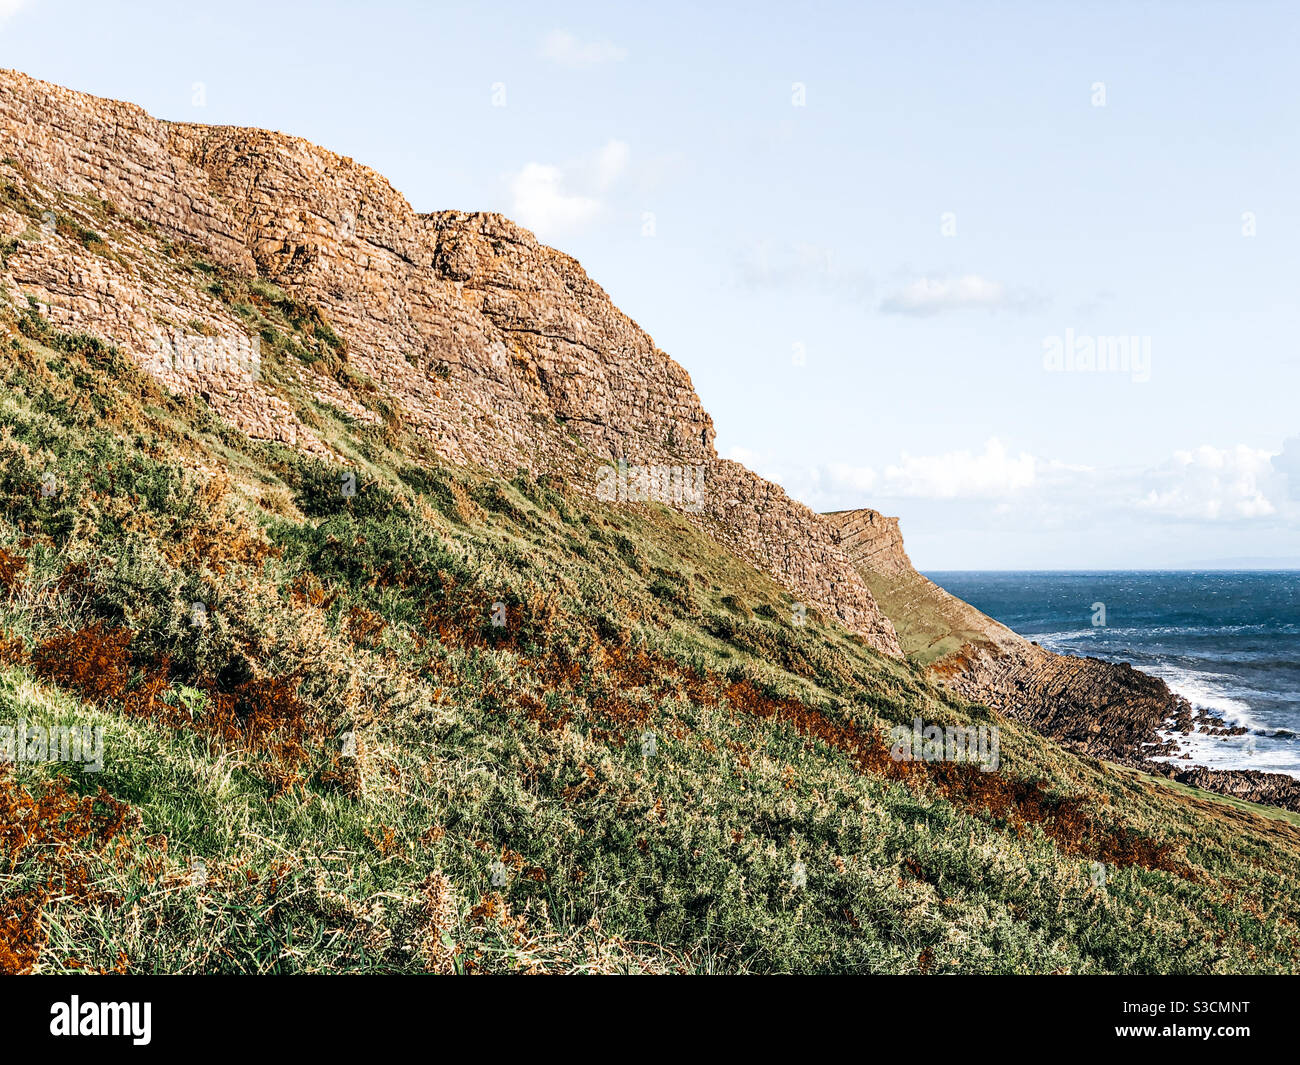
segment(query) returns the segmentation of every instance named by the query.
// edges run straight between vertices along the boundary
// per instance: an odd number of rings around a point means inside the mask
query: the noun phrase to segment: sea
[[[1300,776],[1300,571],[1250,571],[1080,572],[927,572],[932,581],[1020,634],[1055,652],[1126,662],[1165,681],[1171,689],[1210,714],[1249,731],[1237,737],[1173,734],[1192,762],[1212,768],[1254,769]]]

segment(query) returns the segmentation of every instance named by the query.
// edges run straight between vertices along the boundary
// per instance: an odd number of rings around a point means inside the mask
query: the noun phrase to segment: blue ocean
[[[1239,737],[1194,736],[1179,742],[1195,763],[1215,768],[1251,768],[1300,776],[1300,571],[1180,572],[927,572],[934,582],[1024,636],[1055,652],[1126,662],[1161,679],[1196,706],[1250,731]]]

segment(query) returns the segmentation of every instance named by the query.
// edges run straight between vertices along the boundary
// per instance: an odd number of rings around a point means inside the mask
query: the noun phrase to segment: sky
[[[256,3],[115,5],[68,0],[0,0],[0,65],[102,96],[133,101],[160,118],[273,128],[305,137],[381,171],[417,210],[500,210],[572,256],[690,375],[717,428],[717,446],[819,511],[869,506],[900,517],[908,551],[922,570],[1178,568],[1246,558],[1300,565],[1300,203],[1299,5],[1292,3],[686,3],[626,4]]]

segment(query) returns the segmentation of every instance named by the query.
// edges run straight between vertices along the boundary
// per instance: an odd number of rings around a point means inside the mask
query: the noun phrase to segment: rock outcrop
[[[1300,810],[1300,782],[1281,774],[1177,767],[1163,760],[1178,753],[1177,743],[1161,736],[1214,724],[1162,681],[1125,664],[1049,652],[947,592],[915,570],[905,552],[898,521],[866,508],[822,515],[896,627],[907,657],[926,666],[932,677],[968,699],[989,705],[1078,751],[1231,796]]]
[[[854,564],[873,573],[898,576],[916,573],[904,548],[898,518],[885,516],[874,510],[864,508],[856,510],[832,513],[824,516],[835,528],[841,544]]]
[[[1132,764],[1151,756],[1175,754],[1177,744],[1160,739],[1158,730],[1190,731],[1195,715],[1188,701],[1170,691],[1165,683],[1124,663],[1113,663],[1094,658],[1054,654],[1024,639],[1016,643],[973,642],[929,667],[932,674],[968,699],[992,705],[1091,756]]]
[[[953,596],[916,571],[905,552],[898,522],[869,508],[822,515],[896,627],[908,655],[926,665],[933,676],[969,699],[991,705],[1090,755],[1125,761],[1174,750],[1157,732],[1164,728],[1190,729],[1194,715],[1189,704],[1160,681],[1128,666],[1095,659],[1052,654]]]
[[[1250,770],[1213,770],[1198,766],[1185,770],[1167,770],[1167,775],[1181,783],[1248,801],[1300,811],[1300,781],[1287,775]]]
[[[561,475],[577,490],[595,495],[603,468],[612,463],[685,471],[705,484],[699,499],[649,499],[678,507],[723,543],[780,581],[795,599],[842,623],[883,654],[902,656],[897,635],[830,528],[779,488],[715,453],[713,426],[684,370],[616,307],[575,261],[498,214],[453,212],[417,214],[380,174],[299,138],[260,130],[162,122],[134,106],[80,94],[12,72],[0,72],[0,151],[6,194],[0,205],[0,235],[15,243],[0,271],[7,292],[35,302],[52,322],[109,339],[175,391],[201,395],[219,415],[255,438],[275,440],[330,458],[330,446],[301,421],[290,399],[259,372],[257,339],[233,309],[195,281],[183,260],[191,251],[242,277],[268,281],[319,313],[346,345],[346,364],[383,394],[386,415],[415,430],[445,459],[512,475],[520,467]],[[309,395],[355,418],[375,417],[332,376],[304,365],[293,370]]]

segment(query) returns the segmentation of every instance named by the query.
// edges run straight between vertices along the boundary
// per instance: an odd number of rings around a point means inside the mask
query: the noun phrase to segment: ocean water
[[[934,582],[1024,636],[1055,652],[1126,662],[1165,681],[1173,691],[1226,722],[1244,726],[1250,731],[1239,737],[1194,736],[1178,742],[1194,763],[1216,768],[1251,768],[1300,776],[1300,571],[1181,572],[927,572]]]

